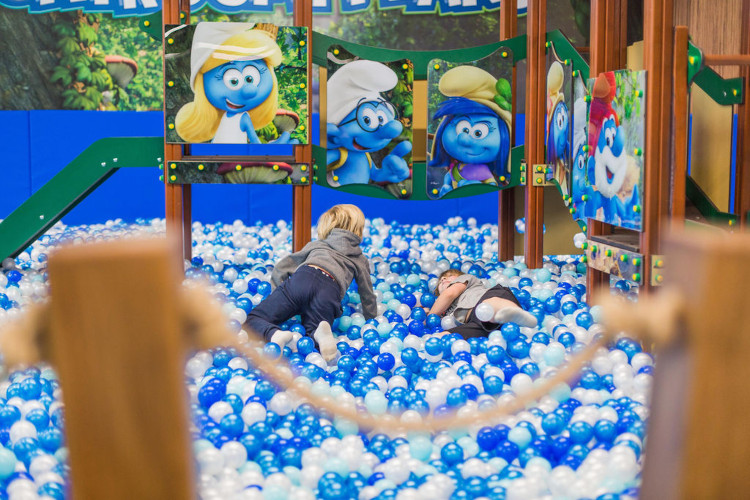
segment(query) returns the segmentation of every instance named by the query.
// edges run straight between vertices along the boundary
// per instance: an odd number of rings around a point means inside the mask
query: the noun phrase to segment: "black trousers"
[[[449,331],[453,333],[459,333],[466,339],[477,337],[486,337],[491,332],[500,328],[502,326],[493,322],[482,322],[477,318],[475,313],[476,309],[476,304],[467,317],[466,322],[451,329]],[[487,299],[494,297],[508,300],[521,307],[513,292],[508,288],[500,285],[496,285],[484,294],[477,305]]]
[[[318,269],[307,266],[301,266],[291,276],[277,287],[273,292],[248,314],[246,323],[254,330],[263,336],[266,341],[270,341],[271,336],[280,329],[278,325],[299,314],[308,336],[312,336],[320,323],[326,320],[330,325],[342,312],[340,289],[338,283]]]

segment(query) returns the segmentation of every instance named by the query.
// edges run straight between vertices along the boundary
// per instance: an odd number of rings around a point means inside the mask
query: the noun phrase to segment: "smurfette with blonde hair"
[[[176,131],[181,138],[190,143],[206,142],[221,143],[261,143],[256,131],[270,124],[276,115],[278,107],[278,85],[274,70],[282,61],[281,51],[275,40],[276,27],[272,25],[257,25],[250,23],[206,23],[197,24],[194,34],[191,51],[191,71],[190,82],[195,99],[180,109],[175,120]],[[274,143],[293,143],[297,140],[290,140],[289,132],[284,132]]]

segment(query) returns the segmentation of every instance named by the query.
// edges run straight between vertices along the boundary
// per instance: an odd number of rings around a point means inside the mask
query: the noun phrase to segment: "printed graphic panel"
[[[511,86],[513,64],[511,51],[506,48],[501,48],[483,59],[466,63],[455,63],[437,59],[432,60],[428,69],[428,98],[427,191],[430,198],[437,199],[462,186],[481,183],[501,187],[510,183],[510,139],[513,126]]]
[[[271,24],[204,22],[193,25],[167,26],[165,34],[166,41],[165,66],[166,134],[168,143],[274,144],[308,144],[308,134],[306,128],[308,108],[307,95],[307,29],[300,27],[279,27]]]
[[[372,184],[380,186],[398,198],[410,198],[412,190],[412,160],[413,66],[411,61],[405,59],[389,62],[380,62],[363,59],[339,46],[331,46],[328,52],[328,76],[326,88],[327,116],[326,138],[327,142],[326,167],[326,179],[329,186],[336,187],[352,184]]]

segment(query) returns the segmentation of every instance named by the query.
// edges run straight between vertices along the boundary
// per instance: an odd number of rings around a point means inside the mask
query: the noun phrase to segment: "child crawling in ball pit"
[[[352,280],[356,280],[365,318],[370,319],[377,315],[377,304],[370,277],[370,266],[360,247],[365,221],[364,215],[358,207],[348,204],[340,204],[333,207],[321,215],[317,226],[318,240],[308,243],[303,249],[280,260],[276,265],[271,277],[271,283],[275,288],[273,292],[248,314],[247,324],[267,340],[283,347],[291,342],[294,347],[301,334],[280,329],[279,324],[299,314],[307,335],[313,337],[319,347],[322,356],[328,362],[334,359],[337,353],[336,343],[330,326],[336,318],[342,314],[341,302]]]
[[[487,289],[478,278],[455,269],[449,269],[440,275],[435,293],[436,299],[429,313],[442,316],[452,314],[460,324],[447,331],[461,334],[465,339],[486,336],[492,331],[497,330],[503,323],[512,322],[525,327],[533,327],[537,325],[537,318],[521,308],[520,304],[510,289],[500,285]],[[492,307],[492,319],[488,321],[481,321],[477,316],[476,311],[479,304],[486,304]]]

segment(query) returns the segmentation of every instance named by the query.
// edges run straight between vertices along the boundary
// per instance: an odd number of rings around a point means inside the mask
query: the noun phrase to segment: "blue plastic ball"
[[[441,458],[443,462],[450,466],[456,465],[464,459],[464,451],[462,447],[455,443],[447,443],[441,450]]]

